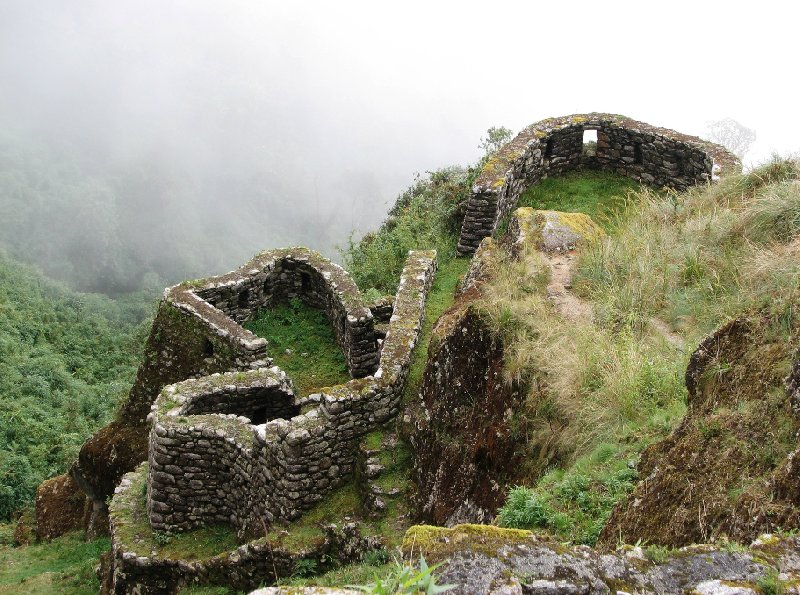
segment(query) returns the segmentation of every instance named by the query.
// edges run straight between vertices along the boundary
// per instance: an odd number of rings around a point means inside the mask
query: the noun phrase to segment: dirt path
[[[551,271],[550,281],[546,289],[548,297],[551,301],[559,315],[568,320],[584,323],[591,323],[593,319],[593,310],[591,304],[581,299],[571,291],[573,274],[577,263],[577,256],[575,251],[564,253],[541,253],[544,261],[549,267]],[[649,322],[653,330],[661,336],[673,347],[682,351],[685,347],[683,338],[672,330],[666,322],[654,317]]]
[[[650,324],[653,329],[665,339],[665,341],[680,351],[683,351],[685,344],[683,338],[672,330],[667,323],[660,319],[654,317],[650,319]]]
[[[548,254],[543,252],[542,257],[545,263],[550,267],[551,273],[550,282],[546,288],[548,297],[553,303],[557,312],[566,319],[579,322],[592,323],[592,309],[591,305],[578,297],[571,291],[571,283],[574,270],[578,260],[573,252]]]

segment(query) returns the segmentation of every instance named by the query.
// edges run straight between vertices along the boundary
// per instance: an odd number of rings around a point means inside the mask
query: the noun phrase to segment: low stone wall
[[[396,415],[424,312],[425,299],[435,270],[435,252],[410,252],[402,274],[380,360],[380,366],[373,376],[356,379],[313,396],[307,401],[318,404],[302,415],[283,372],[276,368],[227,373],[179,383],[165,388],[152,406],[148,484],[148,514],[153,530],[180,531],[218,521],[231,522],[243,536],[259,534],[262,520],[269,522],[294,519],[351,476],[358,438]]]
[[[320,570],[359,560],[363,552],[380,547],[378,539],[363,536],[357,523],[330,524],[321,528],[319,538],[301,547],[293,547],[282,542],[280,536],[272,536],[268,543],[265,537],[243,544],[231,550],[215,554],[199,552],[181,557],[166,553],[154,536],[147,522],[147,512],[143,496],[148,474],[148,466],[145,462],[133,472],[127,474],[116,489],[109,516],[112,548],[109,556],[102,557],[99,571],[102,593],[157,595],[176,593],[193,584],[223,586],[240,591],[248,591],[266,583],[272,583],[279,578],[292,576],[299,562],[303,560],[313,561]]]
[[[716,176],[742,170],[736,157],[721,146],[690,136],[613,114],[590,113],[548,119],[532,124],[490,158],[475,183],[467,205],[458,246],[459,254],[472,254],[483,238],[493,233],[499,221],[515,207],[520,194],[544,177],[584,168],[612,171],[653,186],[683,189],[695,184],[710,181]],[[586,130],[597,130],[597,145],[593,155],[584,150],[584,134]]]

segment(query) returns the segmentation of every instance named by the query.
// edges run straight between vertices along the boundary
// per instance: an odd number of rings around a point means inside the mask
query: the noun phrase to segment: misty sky
[[[259,186],[262,206],[287,228],[283,238],[272,232],[251,239],[253,250],[284,243],[309,243],[332,254],[332,244],[344,242],[350,229],[376,227],[398,193],[411,183],[414,173],[449,165],[473,163],[480,155],[479,140],[488,127],[503,125],[516,131],[544,117],[589,111],[609,111],[701,136],[708,121],[730,117],[757,131],[758,139],[745,161],[762,161],[775,151],[785,155],[800,150],[797,118],[799,5],[795,2],[503,2],[307,2],[164,0],[0,0],[0,124],[4,129],[65,145],[99,168],[138,165],[178,173],[197,182],[197,207],[229,223],[253,215],[226,207],[232,188]],[[306,213],[333,230],[326,235],[298,232]]]

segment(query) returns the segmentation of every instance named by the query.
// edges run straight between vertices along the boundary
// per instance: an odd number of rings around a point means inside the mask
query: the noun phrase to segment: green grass
[[[395,294],[402,268],[409,250],[437,250],[440,267],[456,256],[456,247],[461,224],[457,209],[458,205],[467,199],[473,181],[478,173],[478,169],[449,168],[429,173],[428,178],[420,179],[398,197],[386,220],[378,231],[366,234],[358,243],[352,241],[343,253],[345,266],[363,292],[377,290],[381,295]]]
[[[582,254],[575,282],[575,290],[598,305],[597,312],[604,323],[610,326],[630,323],[641,328],[655,315],[694,342],[730,318],[751,307],[764,304],[790,304],[798,289],[798,244],[795,239],[800,231],[800,163],[789,160],[775,160],[744,175],[727,177],[713,186],[695,188],[683,194],[662,196],[641,192],[625,223],[618,228],[613,237],[592,246]],[[791,327],[792,312],[787,311],[787,323]]]
[[[600,443],[590,455],[581,458],[566,469],[554,469],[544,474],[533,488],[517,487],[511,490],[507,501],[498,514],[498,524],[504,527],[533,530],[539,528],[545,529],[562,540],[583,544],[594,545],[615,504],[632,490],[637,473],[628,466],[629,461],[634,460],[641,445],[625,446]]]
[[[588,215],[597,223],[608,231],[626,210],[629,192],[640,189],[640,184],[630,178],[607,172],[573,172],[560,177],[546,178],[523,193],[519,200],[518,206],[546,210],[583,213]]]
[[[685,415],[687,394],[683,378],[691,348],[721,324],[745,312],[760,311],[776,322],[763,330],[776,344],[786,344],[796,331],[799,285],[800,225],[800,165],[795,161],[774,161],[745,175],[728,177],[715,185],[698,187],[681,194],[658,194],[644,188],[630,199],[625,216],[618,219],[612,235],[582,250],[574,283],[576,293],[593,306],[594,322],[574,322],[558,317],[540,292],[526,292],[544,268],[536,253],[524,253],[519,261],[507,261],[485,290],[484,308],[506,340],[505,376],[530,381],[525,405],[514,412],[518,430],[531,452],[520,475],[524,488],[512,492],[498,519],[510,527],[545,528],[564,540],[593,544],[615,503],[632,489],[634,476],[628,466],[646,446],[665,437]],[[791,448],[791,423],[771,422],[775,429],[767,446],[743,446],[769,469]],[[720,435],[725,428],[715,419],[763,417],[768,398],[742,405],[735,415],[719,412],[699,430],[706,437]],[[541,200],[537,207],[581,209],[560,194]],[[669,344],[654,326],[653,319],[661,319],[683,342]],[[547,181],[538,191],[554,188]],[[750,415],[751,406],[761,412]]]
[[[100,554],[110,549],[109,539],[104,537],[91,542],[84,541],[81,533],[72,533],[56,539],[51,542],[18,547],[11,546],[9,537],[13,530],[13,525],[2,525],[0,529],[0,593],[24,593],[73,595],[82,594],[93,594],[99,592],[99,583],[93,569],[98,562]]]
[[[413,351],[411,364],[404,392],[404,398],[406,402],[418,394],[427,362],[428,347],[430,343],[432,329],[439,318],[453,303],[455,290],[460,280],[469,268],[470,258],[454,258],[445,261],[440,264],[426,300],[424,319],[418,340]]]
[[[325,314],[322,310],[309,306],[297,299],[293,299],[288,302],[261,311],[254,320],[247,322],[244,326],[269,342],[268,355],[274,359],[274,363],[287,373],[292,380],[299,395],[305,396],[314,392],[323,387],[341,384],[350,380],[345,359],[339,346],[336,341],[334,332]]]

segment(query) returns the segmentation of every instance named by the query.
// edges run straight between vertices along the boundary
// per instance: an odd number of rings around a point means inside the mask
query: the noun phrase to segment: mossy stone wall
[[[612,171],[656,187],[667,187],[681,190],[695,184],[713,180],[718,175],[741,170],[741,164],[735,156],[721,146],[671,130],[657,127],[614,114],[589,113],[548,119],[532,124],[489,159],[475,183],[468,201],[458,246],[459,254],[472,254],[483,238],[492,234],[498,223],[516,206],[519,196],[543,177],[557,175],[584,168]],[[597,145],[594,154],[584,150],[584,134],[586,130],[597,130]]]
[[[373,375],[323,390],[307,400],[313,407],[303,414],[284,373],[276,368],[227,373],[186,381],[165,388],[152,406],[148,484],[148,514],[152,529],[162,531],[183,531],[214,522],[229,522],[244,536],[260,534],[262,521],[293,520],[352,475],[358,439],[399,413],[403,388],[423,317],[425,300],[435,269],[435,252],[410,252],[402,274],[381,353],[380,366]]]

